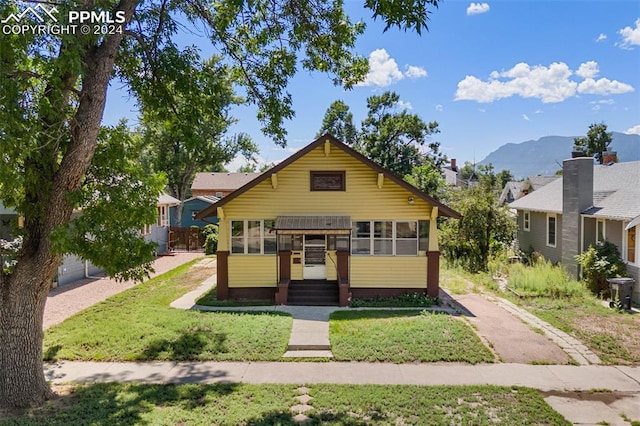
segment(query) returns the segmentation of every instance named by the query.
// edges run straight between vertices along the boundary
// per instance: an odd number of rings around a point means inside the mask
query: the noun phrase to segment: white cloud
[[[422,67],[411,65],[406,65],[406,72],[403,73],[399,68],[396,62],[388,53],[385,49],[376,49],[369,54],[369,72],[364,81],[358,84],[361,86],[372,86],[385,87],[405,78],[405,77],[414,79],[427,76],[427,71]]]
[[[468,16],[480,14],[488,12],[490,9],[490,7],[488,3],[474,3],[472,2],[465,11]]]
[[[438,104],[435,106],[435,110],[438,111],[443,111],[443,106],[442,104]]]
[[[396,104],[399,108],[409,110],[413,109],[412,104],[409,102],[405,102],[401,100],[399,100]]]
[[[407,69],[404,75],[409,78],[418,78],[425,77],[428,75],[427,71],[423,68],[418,66],[406,65],[406,69]]]
[[[627,49],[633,49],[633,45],[640,45],[640,17],[635,22],[635,28],[628,26],[618,31],[622,38],[622,43],[615,43],[622,48]]]
[[[522,118],[527,121],[530,121],[530,119],[526,114],[522,114]]]
[[[587,94],[597,94],[601,95],[618,94],[632,92],[635,90],[631,85],[614,80],[612,81],[606,78],[601,78],[597,80],[590,78],[588,78],[579,84],[577,91],[580,93]]]
[[[612,99],[604,99],[606,100],[591,101],[590,104],[599,104],[612,105],[616,102]]]
[[[601,108],[602,107],[598,104],[597,104],[593,106],[592,109],[594,111],[599,111]]]
[[[627,129],[624,133],[627,134],[635,134],[640,135],[640,124]]]
[[[547,66],[540,65],[532,66],[526,63],[519,63],[509,70],[500,72],[496,71],[491,72],[488,80],[484,81],[472,75],[468,75],[458,83],[455,100],[471,100],[483,103],[488,103],[505,98],[516,96],[539,99],[544,103],[552,103],[561,102],[579,93],[588,94],[617,94],[630,92],[635,89],[627,84],[602,78],[595,80],[594,78],[599,72],[598,64],[593,60],[580,65],[575,74],[585,80],[579,83],[569,78],[575,73],[564,63],[558,61]]]
[[[542,114],[543,112],[543,111],[539,109],[535,111],[534,114]]]
[[[598,75],[599,69],[597,62],[593,61],[590,61],[585,63],[581,64],[576,72],[577,75],[586,79],[588,78],[592,78]]]
[[[598,42],[600,42],[606,40],[608,38],[606,34],[603,33],[599,34],[599,35],[595,41]]]

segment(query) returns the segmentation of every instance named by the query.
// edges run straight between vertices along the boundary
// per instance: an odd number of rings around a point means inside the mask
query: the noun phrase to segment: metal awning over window
[[[350,216],[279,216],[276,220],[276,224],[275,228],[278,234],[350,234],[351,230],[351,221]]]

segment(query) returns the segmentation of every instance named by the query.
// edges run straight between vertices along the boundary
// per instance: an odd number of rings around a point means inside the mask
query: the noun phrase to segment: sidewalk
[[[117,282],[108,276],[100,279],[86,279],[74,282],[51,290],[46,300],[43,322],[44,329],[60,323],[76,313],[104,300],[113,295],[135,286],[135,281]],[[152,265],[155,270],[151,275],[151,278],[166,272],[197,258],[205,256],[200,252],[179,252],[171,256],[162,256],[157,258]]]

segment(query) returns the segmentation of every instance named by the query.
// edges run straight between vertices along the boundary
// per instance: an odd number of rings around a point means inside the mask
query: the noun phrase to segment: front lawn
[[[75,385],[66,390],[65,395],[49,403],[43,408],[30,410],[17,417],[0,416],[0,425],[136,425],[140,424],[159,425],[265,425],[296,425],[290,407],[300,403],[294,398],[302,393],[295,385],[214,384],[208,385],[155,385],[110,383],[106,384]],[[516,425],[570,425],[565,419],[551,408],[535,390],[518,387],[472,386],[441,386],[309,385],[308,394],[313,398],[307,403],[313,407],[306,413],[312,425],[470,425],[493,424]]]
[[[209,268],[193,267],[194,261],[112,297],[83,311],[45,332],[44,345],[45,360],[50,361],[60,359],[90,361],[200,360],[267,361],[279,360],[287,347],[292,321],[290,316],[280,313],[238,312],[218,313],[180,310],[169,307],[170,303],[185,293],[194,289],[213,273]]]
[[[385,310],[372,310],[370,311],[339,311],[332,313],[330,321],[330,339],[334,359],[338,361],[357,361],[402,363],[409,362],[464,362],[473,363],[494,362],[494,357],[488,348],[484,346],[470,326],[461,320],[445,314],[411,311]]]

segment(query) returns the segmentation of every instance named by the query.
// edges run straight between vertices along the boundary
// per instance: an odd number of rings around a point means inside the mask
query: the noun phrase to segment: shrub
[[[586,283],[588,288],[595,294],[600,296],[609,294],[609,285],[606,279],[610,278],[626,276],[626,266],[622,259],[617,247],[609,241],[594,246],[592,245],[583,253],[575,257],[582,269],[583,278]]]
[[[210,224],[204,227],[202,231],[202,235],[204,236],[205,240],[204,244],[205,254],[209,255],[217,253],[218,237],[218,226]]]

